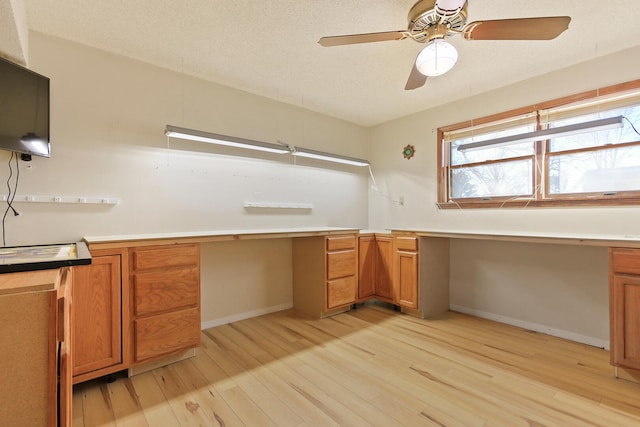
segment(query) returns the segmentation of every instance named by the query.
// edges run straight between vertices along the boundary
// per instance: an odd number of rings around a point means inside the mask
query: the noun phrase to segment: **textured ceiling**
[[[568,15],[573,18],[568,30],[553,41],[466,41],[459,37],[449,39],[459,50],[459,60],[452,72],[429,80],[425,86],[413,91],[405,91],[404,86],[414,60],[423,45],[410,40],[384,42],[327,48],[320,47],[316,42],[322,36],[407,29],[406,15],[415,0],[147,0],[125,1],[101,0],[25,0],[29,29],[98,48],[364,125],[373,125],[568,66],[640,44],[640,3],[636,0],[547,0],[525,1],[499,0],[468,0],[469,21],[492,19],[559,15]]]

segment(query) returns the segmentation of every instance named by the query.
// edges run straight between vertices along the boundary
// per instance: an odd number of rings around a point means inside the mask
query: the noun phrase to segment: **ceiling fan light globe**
[[[428,43],[426,47],[421,51],[416,60],[416,67],[421,74],[431,77],[439,76],[451,70],[456,63],[458,58],[458,54],[456,48],[452,45],[444,40],[440,39],[436,39]]]

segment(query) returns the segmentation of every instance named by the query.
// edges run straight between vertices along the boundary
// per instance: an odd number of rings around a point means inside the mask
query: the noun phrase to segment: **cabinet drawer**
[[[417,237],[405,237],[399,236],[395,238],[396,247],[398,250],[417,251],[418,249],[418,241]]]
[[[352,276],[327,282],[327,308],[329,309],[349,304],[355,303],[357,287],[357,284],[355,276]]]
[[[168,268],[184,266],[193,266],[199,264],[199,247],[195,244],[182,244],[178,245],[143,247],[132,250],[131,266],[134,271],[147,270],[158,268]]]
[[[346,236],[341,236],[327,237],[326,242],[327,247],[327,251],[332,251],[348,249],[354,249],[356,246],[356,235],[348,235]]]
[[[620,249],[616,250],[613,250],[613,263],[612,267],[614,272],[619,273],[636,274],[640,274],[640,250],[624,249]]]
[[[198,308],[139,319],[134,321],[135,347],[135,361],[140,362],[158,356],[163,356],[173,352],[198,346],[200,342],[200,313]]]
[[[327,254],[327,280],[331,280],[347,276],[355,275],[357,271],[357,267],[356,250],[347,250],[349,251],[336,252]]]
[[[196,267],[190,269],[162,271],[136,274],[133,279],[134,293],[134,309],[135,315],[140,316],[183,308],[197,306],[199,301],[199,271]]]

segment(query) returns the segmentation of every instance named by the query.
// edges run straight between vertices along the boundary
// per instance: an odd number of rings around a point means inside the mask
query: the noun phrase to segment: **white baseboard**
[[[455,305],[451,305],[450,310],[507,324],[525,329],[550,335],[608,350],[609,350],[609,343],[608,341],[578,334],[572,332],[554,328],[505,316],[474,309],[462,306]]]
[[[201,325],[201,330],[223,325],[234,322],[271,313],[285,310],[289,309],[293,307],[293,303],[287,303],[274,306],[268,307],[248,312],[241,313],[230,316],[225,317],[202,322]]]

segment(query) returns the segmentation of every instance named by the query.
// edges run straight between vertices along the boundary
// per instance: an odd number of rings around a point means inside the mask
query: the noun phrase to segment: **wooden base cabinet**
[[[449,240],[445,238],[425,237],[409,233],[395,233],[391,234],[364,234],[360,236],[359,243],[360,252],[359,257],[360,280],[359,285],[359,301],[377,299],[400,306],[403,312],[423,318],[431,317],[449,310]]]
[[[113,373],[126,368],[123,352],[123,318],[122,314],[123,302],[122,262],[126,257],[126,251],[92,251],[92,265],[74,267],[73,298],[75,302],[72,319],[74,367],[73,365],[74,384]]]
[[[162,358],[171,357],[184,350],[194,349],[200,342],[200,265],[199,246],[195,244],[160,245],[112,247],[103,249],[91,248],[92,265],[74,267],[73,297],[75,301],[72,320],[73,350],[73,382],[78,383],[119,371],[132,368],[151,362],[162,365]]]
[[[376,244],[376,237],[373,235],[359,236],[359,273],[358,296],[358,300],[364,300],[375,297],[376,289],[378,257],[378,252]]]
[[[613,248],[609,249],[609,290],[610,312],[610,362],[614,366],[636,370],[640,370],[640,249]]]
[[[382,236],[371,234],[368,234],[359,236],[359,273],[358,300],[361,301],[374,298],[386,301],[386,302],[395,303],[392,274],[393,254],[393,239],[389,236]]]
[[[394,299],[393,270],[393,238],[390,236],[375,236],[376,248],[376,272],[375,293],[376,297],[382,300],[390,302]]]
[[[418,252],[418,238],[414,236],[396,236],[394,240],[394,278],[396,295],[395,300],[398,305],[411,309],[418,309],[419,281]]]
[[[184,350],[197,347],[200,343],[200,263],[199,246],[195,244],[179,244],[174,245],[134,247],[129,250],[130,255],[129,270],[131,288],[130,292],[133,324],[133,364],[148,362]]]
[[[449,240],[445,238],[427,237],[420,237],[410,234],[406,235],[400,234],[394,236],[394,285],[397,295],[397,302],[404,312],[424,318],[435,316],[449,310]]]
[[[2,274],[0,278],[0,341],[3,349],[0,355],[0,424],[4,426],[71,426],[71,371],[72,355],[70,351],[71,342],[69,316],[72,309],[71,282],[72,271],[67,268]]]
[[[312,317],[319,318],[347,310],[356,302],[358,293],[358,255],[357,234],[349,234],[340,235],[303,237],[293,239],[293,304],[295,309]]]

